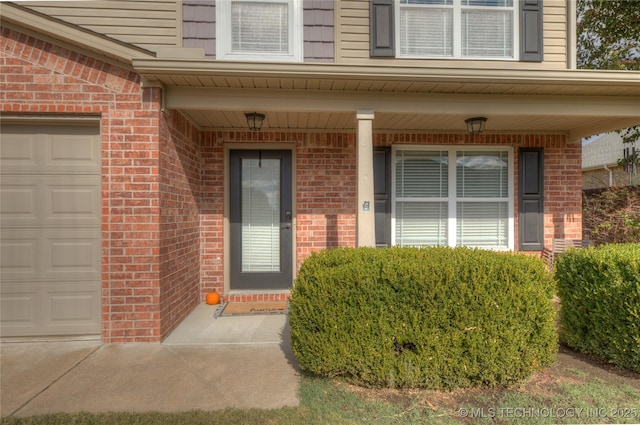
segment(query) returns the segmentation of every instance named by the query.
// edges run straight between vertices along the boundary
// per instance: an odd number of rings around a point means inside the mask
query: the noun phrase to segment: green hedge
[[[585,250],[572,250],[562,255],[557,261],[556,276],[561,301],[560,318],[560,339],[568,345],[584,353],[597,356],[627,368],[640,372],[640,244],[625,244],[621,245],[605,245]]]
[[[460,248],[396,248],[385,249],[365,248],[327,250],[313,255],[304,261],[293,289],[290,304],[290,321],[293,350],[302,369],[325,377],[341,377],[356,384],[374,387],[414,387],[445,389],[483,385],[495,386],[512,383],[527,377],[534,371],[553,362],[557,351],[557,337],[554,308],[551,301],[555,291],[554,281],[539,259],[526,256]]]

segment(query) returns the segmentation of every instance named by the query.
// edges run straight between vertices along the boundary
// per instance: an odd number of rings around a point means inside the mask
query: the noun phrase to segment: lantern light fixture
[[[473,135],[477,135],[481,134],[484,130],[487,119],[486,117],[472,117],[474,118],[469,118],[464,121],[467,125],[468,132]]]
[[[260,131],[265,118],[265,114],[254,112],[250,113],[245,113],[245,118],[246,116],[248,126],[250,131]]]

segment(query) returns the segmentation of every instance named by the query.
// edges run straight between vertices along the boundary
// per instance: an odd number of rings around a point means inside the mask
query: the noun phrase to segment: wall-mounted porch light
[[[484,130],[487,119],[486,117],[475,117],[464,120],[467,125],[468,132],[473,135],[477,135],[481,134]]]
[[[246,118],[247,120],[247,124],[249,128],[250,131],[260,131],[264,120],[265,118],[265,114],[254,112],[250,113],[245,113]]]

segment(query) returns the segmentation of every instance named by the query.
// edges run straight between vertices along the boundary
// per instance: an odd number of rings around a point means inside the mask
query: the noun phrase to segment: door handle
[[[291,229],[292,210],[286,210],[285,213],[285,217],[288,222],[282,225],[281,228],[281,229],[286,230]]]

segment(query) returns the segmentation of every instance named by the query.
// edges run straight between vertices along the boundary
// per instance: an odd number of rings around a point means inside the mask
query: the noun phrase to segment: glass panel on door
[[[235,290],[255,290],[288,289],[292,282],[292,179],[291,151],[277,150],[230,150],[230,242],[230,289]]]
[[[242,159],[241,185],[242,189],[241,213],[242,225],[242,260],[241,264],[242,272],[269,272],[280,271],[280,159]]]

